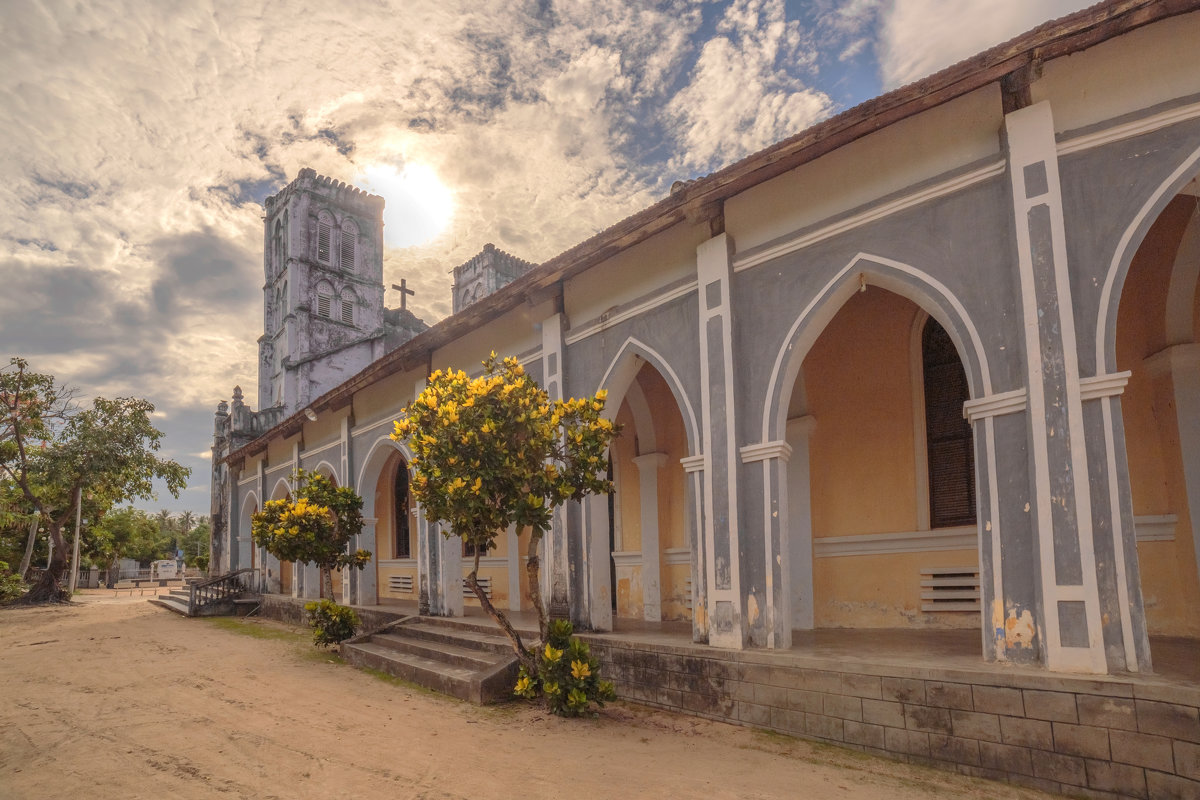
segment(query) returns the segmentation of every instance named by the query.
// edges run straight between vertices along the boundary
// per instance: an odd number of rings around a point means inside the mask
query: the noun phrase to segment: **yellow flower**
[[[582,661],[576,660],[571,663],[572,668],[571,673],[574,678],[579,679],[585,678],[591,675],[589,663]]]
[[[526,676],[519,679],[515,687],[515,692],[518,694],[523,694],[528,691],[531,684],[530,678]]]
[[[482,484],[481,477],[477,476],[474,483],[472,487],[472,492],[477,494],[480,492]]]
[[[561,657],[564,652],[560,649],[554,649],[548,642],[545,647],[545,656],[548,661],[553,662],[557,662]]]

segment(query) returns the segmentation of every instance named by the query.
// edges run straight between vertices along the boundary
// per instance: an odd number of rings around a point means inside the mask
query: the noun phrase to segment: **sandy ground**
[[[266,621],[187,619],[150,605],[144,598],[89,596],[70,606],[0,610],[0,797],[205,798],[220,795],[239,798],[655,798],[668,796],[710,798],[1047,798],[1037,792],[906,765],[762,732],[620,703],[607,706],[596,719],[561,721],[526,703],[479,708],[355,670],[309,644],[306,632]]]

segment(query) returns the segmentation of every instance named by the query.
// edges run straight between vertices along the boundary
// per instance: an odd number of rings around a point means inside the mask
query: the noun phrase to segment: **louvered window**
[[[405,462],[401,460],[397,467],[393,493],[394,545],[394,552],[393,557],[399,559],[407,559],[411,557],[409,522],[409,506],[408,501],[409,495],[408,474]]]
[[[327,222],[323,221],[319,221],[317,227],[317,260],[323,263],[329,263],[331,256],[331,225]]]
[[[976,522],[974,460],[972,430],[963,415],[963,404],[969,397],[965,372],[953,342],[939,323],[930,318],[925,326],[922,338],[922,347],[929,482],[930,523],[933,528],[970,525]]]
[[[326,318],[331,318],[331,299],[330,295],[318,293],[317,298],[317,312],[318,316]]]
[[[349,230],[343,229],[340,238],[340,265],[342,270],[349,271],[353,271],[355,266],[356,234]]]
[[[341,300],[340,317],[342,322],[346,324],[353,325],[354,321],[353,308],[353,303],[351,300],[343,299]]]

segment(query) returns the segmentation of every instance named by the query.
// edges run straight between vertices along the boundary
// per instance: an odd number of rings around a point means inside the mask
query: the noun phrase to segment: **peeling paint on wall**
[[[1010,608],[1004,624],[1005,646],[1011,648],[1032,648],[1036,633],[1034,622],[1030,610],[1023,610],[1018,614],[1017,609]]]
[[[756,623],[760,616],[760,612],[757,600],[755,594],[752,593],[747,596],[747,616],[749,624],[752,626]]]

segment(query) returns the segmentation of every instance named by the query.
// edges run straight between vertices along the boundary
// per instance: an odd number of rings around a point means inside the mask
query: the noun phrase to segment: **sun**
[[[359,181],[367,190],[384,198],[386,202],[383,218],[384,224],[384,240],[386,245],[401,248],[423,244],[434,238],[448,226],[454,211],[453,193],[440,180],[434,170],[424,164],[409,162],[400,169],[391,164],[373,164],[362,169]]]

